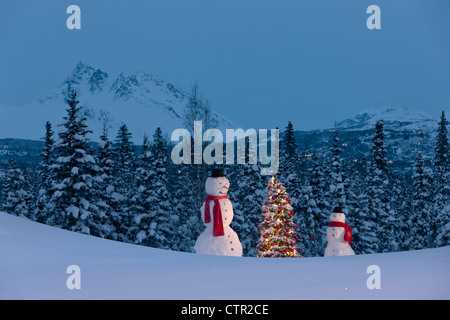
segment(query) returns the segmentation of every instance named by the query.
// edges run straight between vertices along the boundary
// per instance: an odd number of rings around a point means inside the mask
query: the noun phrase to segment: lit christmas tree
[[[291,201],[285,188],[277,178],[272,177],[269,182],[266,192],[266,200],[262,206],[263,212],[258,230],[260,231],[260,237],[257,244],[257,257],[301,257],[299,253],[302,250],[295,245],[299,240],[296,231],[297,227],[294,222],[293,216],[294,212],[292,206],[288,203]]]

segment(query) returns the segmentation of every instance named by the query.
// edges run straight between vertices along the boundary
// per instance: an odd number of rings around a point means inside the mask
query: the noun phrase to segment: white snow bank
[[[50,227],[0,212],[0,299],[205,299],[209,300],[228,299],[234,300],[247,299],[259,300],[296,299],[450,299],[450,247],[407,252],[339,257],[290,259],[246,258],[200,255],[162,250],[110,241]],[[66,272],[68,265],[79,265],[81,272],[81,289],[69,290],[65,284],[69,276]],[[370,265],[379,265],[381,273],[381,289],[367,289],[366,282],[370,275],[365,272]]]

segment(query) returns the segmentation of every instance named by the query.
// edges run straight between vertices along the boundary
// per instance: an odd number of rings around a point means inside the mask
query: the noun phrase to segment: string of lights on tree
[[[271,177],[266,190],[266,200],[262,206],[262,210],[261,221],[258,228],[260,233],[260,237],[257,243],[257,257],[301,257],[301,249],[295,245],[299,240],[297,233],[297,226],[295,225],[293,216],[294,212],[290,202],[289,196],[284,186],[276,177]]]

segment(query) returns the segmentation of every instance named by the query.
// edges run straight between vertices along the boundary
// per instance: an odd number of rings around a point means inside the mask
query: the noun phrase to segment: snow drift
[[[0,212],[0,299],[202,299],[260,300],[321,299],[450,299],[450,247],[404,252],[355,256],[279,259],[212,256],[169,251],[111,241],[59,229]],[[66,283],[69,276],[66,269],[72,264],[80,267],[81,289],[68,290]],[[381,289],[367,289],[367,280],[371,275],[366,272],[371,265],[379,265]]]

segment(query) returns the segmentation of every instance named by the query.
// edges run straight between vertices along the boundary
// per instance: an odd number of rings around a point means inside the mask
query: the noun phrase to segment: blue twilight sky
[[[88,0],[1,0],[0,5],[0,104],[17,105],[26,104],[60,83],[80,60],[109,73],[145,71],[187,90],[197,81],[204,96],[208,98],[216,110],[245,128],[284,128],[290,119],[296,129],[301,130],[329,127],[337,120],[342,120],[368,108],[383,106],[404,106],[438,115],[443,110],[450,110],[450,0],[221,0]],[[66,9],[71,3],[81,7],[81,30],[67,30],[66,25]],[[367,7],[376,3],[381,9],[381,30],[370,30],[366,27]]]

